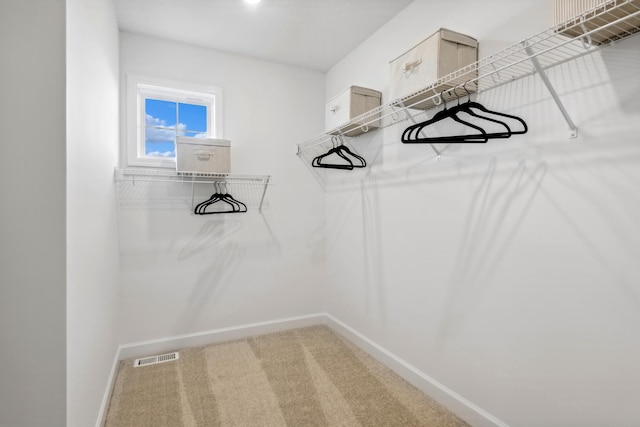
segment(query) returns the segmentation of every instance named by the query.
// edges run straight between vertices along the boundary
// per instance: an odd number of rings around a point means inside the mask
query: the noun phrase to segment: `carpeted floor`
[[[316,326],[181,351],[177,361],[133,368],[133,360],[124,360],[120,364],[107,416],[106,427],[255,426],[399,426],[466,426],[466,423],[327,327]]]

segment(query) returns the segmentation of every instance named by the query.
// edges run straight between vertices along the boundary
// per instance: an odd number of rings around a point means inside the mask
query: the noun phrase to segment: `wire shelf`
[[[199,183],[213,183],[217,182],[240,183],[259,185],[266,185],[270,184],[271,175],[251,175],[193,172],[178,172],[168,169],[164,170],[158,169],[116,169],[114,175],[114,181],[129,181],[133,182],[137,181],[160,182]]]
[[[485,91],[594,52],[600,48],[614,42],[628,37],[640,31],[640,0],[612,0],[604,3],[568,20],[443,77],[419,90],[374,109],[354,118],[340,127],[328,131],[297,145],[297,153],[303,160],[309,157],[309,153],[325,151],[333,145],[332,136],[346,134],[345,130],[360,126],[366,132],[368,124],[378,122],[382,128],[412,119],[411,109],[424,110],[434,108],[445,102],[462,97],[466,97],[469,93]]]
[[[173,170],[149,169],[116,169],[114,173],[114,180],[118,188],[118,194],[120,205],[124,207],[153,206],[161,208],[181,208],[190,206],[192,210],[198,200],[208,197],[216,184],[221,184],[225,190],[231,191],[251,207],[261,211],[264,203],[268,186],[272,184],[270,175],[251,175],[208,173],[179,173]],[[167,183],[176,184],[180,188],[184,187],[183,191],[159,191],[151,187],[154,183]],[[125,183],[132,184],[125,187]]]

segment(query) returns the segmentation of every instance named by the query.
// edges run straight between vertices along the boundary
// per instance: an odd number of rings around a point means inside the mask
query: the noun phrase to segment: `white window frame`
[[[222,111],[223,91],[220,87],[192,84],[133,74],[128,74],[126,91],[127,95],[126,112],[126,140],[127,166],[138,166],[176,169],[176,163],[175,158],[166,158],[147,156],[145,152],[145,97],[184,103],[208,106],[207,133],[205,137],[223,139],[223,115]]]

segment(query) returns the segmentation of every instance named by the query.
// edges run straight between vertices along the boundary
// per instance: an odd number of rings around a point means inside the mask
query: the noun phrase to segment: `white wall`
[[[2,197],[0,213],[0,361],[0,425],[8,427],[65,426],[66,379],[65,340],[66,269],[65,194],[65,9],[63,0],[11,0],[2,2],[0,18],[0,118],[3,165],[0,169],[0,193]]]
[[[128,33],[121,33],[120,53],[121,89],[124,93],[127,73],[222,87],[224,91],[224,138],[231,140],[232,173],[273,175],[274,186],[269,186],[262,215],[254,209],[245,214],[199,216],[191,214],[189,203],[192,188],[173,184],[119,183],[119,229],[121,258],[120,343],[130,343],[315,313],[323,311],[320,292],[324,279],[324,196],[304,165],[294,154],[293,146],[310,135],[321,133],[323,124],[324,75],[321,73]],[[250,204],[256,202],[255,193],[244,187],[232,187],[230,192],[240,199],[247,192]],[[209,197],[214,187],[203,192],[199,197]]]
[[[109,383],[109,379],[119,343],[117,339],[118,249],[115,189],[112,172],[118,161],[119,135],[118,101],[119,97],[118,74],[118,29],[112,0],[67,0],[67,273],[68,277],[67,290],[67,426],[93,426],[99,417],[100,406]]]
[[[331,188],[327,195],[328,312],[506,424],[517,426],[630,426],[640,424],[640,411],[637,407],[640,351],[640,267],[636,260],[640,249],[640,147],[637,143],[640,112],[640,40],[636,37],[548,72],[580,132],[578,139],[569,140],[567,126],[537,75],[482,94],[479,100],[489,107],[524,117],[530,127],[529,134],[479,146],[455,146],[438,162],[428,146],[409,147],[398,142],[403,125],[359,137],[353,145],[372,160],[369,176],[348,183],[351,189]],[[476,36],[487,53],[551,26],[549,2],[471,1],[453,0],[445,5],[418,0],[327,73],[327,97],[354,83],[388,90],[387,61],[442,26]]]

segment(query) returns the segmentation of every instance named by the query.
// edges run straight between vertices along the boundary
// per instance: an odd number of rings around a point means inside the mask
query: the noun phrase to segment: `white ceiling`
[[[246,4],[244,0],[115,0],[119,25],[122,30],[139,33],[240,54],[321,71],[326,71],[414,0],[263,0],[257,5]]]

